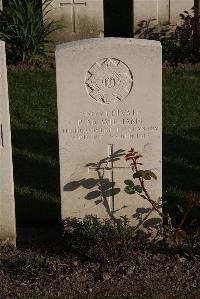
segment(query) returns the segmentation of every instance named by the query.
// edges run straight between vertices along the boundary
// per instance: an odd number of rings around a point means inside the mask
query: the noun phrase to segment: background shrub
[[[174,32],[173,27],[168,25],[160,27],[155,25],[156,19],[142,20],[138,25],[139,27],[135,34],[136,37],[146,39],[158,40],[162,43],[163,53],[163,61],[167,61],[174,64],[188,62],[196,62],[200,60],[200,21],[199,6],[195,5],[191,10],[191,12],[185,11],[180,14],[181,24],[176,27]]]
[[[196,61],[194,60],[199,60],[200,56],[200,36],[199,32],[200,28],[200,16],[198,11],[197,13],[198,8],[194,7],[193,6],[192,11],[191,15],[188,11],[184,11],[184,13],[180,14],[180,16],[182,20],[182,24],[179,26],[177,26],[175,31],[174,38],[179,47],[184,55],[185,59]]]

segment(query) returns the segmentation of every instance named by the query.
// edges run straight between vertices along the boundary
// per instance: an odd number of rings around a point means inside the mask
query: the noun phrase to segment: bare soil
[[[171,248],[161,243],[156,245],[149,246],[138,244],[138,248],[133,248],[132,254],[128,256],[124,259],[105,263],[99,263],[93,260],[88,260],[67,251],[60,237],[60,233],[59,229],[54,230],[45,229],[24,229],[18,230],[18,236],[17,249],[9,246],[0,248],[0,299],[29,298],[160,298],[188,298],[196,299],[200,298],[200,242],[191,247],[187,253],[183,250]]]

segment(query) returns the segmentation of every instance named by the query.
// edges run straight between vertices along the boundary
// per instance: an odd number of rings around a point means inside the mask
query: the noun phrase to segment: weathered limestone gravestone
[[[162,87],[161,47],[159,42],[133,39],[101,38],[68,43],[58,46],[56,52],[59,134],[59,141],[62,211],[62,219],[69,217],[83,217],[88,214],[95,214],[103,218],[107,217],[118,218],[123,215],[127,215],[134,224],[138,224],[138,219],[143,222],[143,226],[154,226],[162,221],[159,218],[144,199],[136,195],[127,195],[124,191],[124,179],[132,178],[131,169],[124,159],[124,155],[132,146],[142,154],[145,169],[152,169],[157,175],[159,180],[148,183],[153,198],[158,202],[161,198],[162,190],[161,186],[162,164],[161,138],[162,132]]]
[[[136,30],[140,21],[143,20],[155,19],[154,24],[165,25],[173,25],[180,24],[181,19],[179,15],[185,10],[191,11],[190,10],[194,4],[194,0],[134,0],[134,29]]]
[[[183,0],[179,1],[175,0],[167,0],[169,1],[169,5],[170,23],[173,24],[180,24],[181,19],[180,18],[180,13],[183,13],[185,10],[191,12],[191,9],[194,5],[194,0]]]
[[[7,79],[6,65],[5,46],[4,42],[0,41],[0,243],[8,242],[15,244],[16,240],[15,217],[14,190],[13,176],[12,155],[11,144],[10,123],[8,94]]]
[[[103,31],[103,0],[53,0],[52,5],[52,9],[48,15],[48,18],[56,20],[61,22],[64,28],[56,33],[56,39],[59,41],[70,41],[87,38],[94,37],[98,37],[102,35]]]
[[[194,0],[123,0],[125,1],[117,0],[53,0],[52,5],[52,11],[48,14],[48,18],[60,21],[64,24],[65,27],[54,34],[54,39],[58,41],[70,41],[94,37],[106,36],[125,37],[133,37],[134,33],[140,28],[139,24],[143,21],[154,20],[149,23],[152,27],[156,26],[158,29],[164,25],[171,25],[173,29],[173,25],[180,24],[181,19],[179,15],[185,10],[191,11],[190,10],[194,4]]]

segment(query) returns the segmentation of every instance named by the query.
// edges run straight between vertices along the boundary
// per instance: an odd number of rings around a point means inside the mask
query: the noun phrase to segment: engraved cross
[[[0,124],[0,148],[3,148],[4,147],[4,143],[3,132],[3,124]]]
[[[109,144],[108,147],[108,153],[107,162],[106,166],[100,167],[102,166],[92,167],[88,167],[88,173],[90,173],[90,171],[93,171],[106,170],[108,174],[109,183],[110,181],[111,192],[109,192],[108,200],[108,204],[111,212],[113,213],[115,212],[114,199],[115,194],[114,189],[115,182],[114,181],[114,170],[123,170],[128,168],[130,167],[114,167],[113,154],[113,144]]]
[[[64,2],[60,2],[60,7],[71,6],[71,11],[72,21],[73,31],[75,34],[76,30],[76,23],[75,8],[77,6],[83,5],[86,6],[87,2],[82,0],[67,0]]]

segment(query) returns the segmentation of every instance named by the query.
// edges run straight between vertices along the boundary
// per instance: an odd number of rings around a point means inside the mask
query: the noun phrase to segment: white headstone
[[[51,20],[59,20],[64,26],[64,28],[54,33],[53,38],[57,41],[70,41],[96,37],[102,37],[104,34],[104,16],[108,14],[103,10],[106,8],[103,1],[111,1],[109,0],[52,0],[52,9],[45,18],[49,18]],[[181,23],[180,13],[186,10],[191,12],[191,9],[194,4],[194,0],[132,0],[133,12],[132,10],[133,19],[133,31],[136,32],[139,28],[140,21],[147,21],[152,20],[148,26],[154,27],[154,26],[158,27],[165,25],[171,25],[172,30],[176,25]],[[113,10],[112,15],[116,14],[115,13],[114,0],[113,2]],[[108,19],[106,22],[106,27],[110,25]],[[122,6],[127,4],[121,1]],[[109,28],[106,28],[105,30],[110,32]],[[128,33],[132,29],[128,28]],[[112,20],[111,18],[110,23],[111,25]],[[119,27],[120,25],[120,19],[119,21]],[[117,32],[116,28],[115,32]]]
[[[135,32],[138,28],[138,24],[143,20],[153,20],[150,25],[152,26],[159,25],[176,25],[181,23],[181,21],[180,14],[184,12],[186,10],[191,12],[191,8],[192,8],[194,4],[194,0],[133,0],[134,27]]]
[[[174,25],[179,24],[181,24],[182,21],[179,15],[185,11],[187,11],[191,14],[192,13],[191,9],[194,5],[194,0],[178,0],[180,1],[174,0],[170,0],[170,23]]]
[[[99,37],[103,35],[104,28],[103,9],[103,0],[53,0],[51,6],[52,10],[48,13],[47,18],[55,20],[61,22],[62,25],[64,25],[64,28],[56,32],[55,37],[58,41],[70,41],[88,38],[93,37]]]
[[[11,142],[10,122],[9,107],[8,93],[7,78],[6,63],[5,48],[5,43],[0,40],[0,243],[8,242],[14,244],[15,244],[16,240],[15,217],[14,191],[13,174]]]
[[[94,39],[68,43],[58,46],[56,52],[59,134],[60,169],[61,177],[62,220],[68,217],[83,217],[89,214],[95,214],[103,218],[107,217],[118,218],[123,215],[127,215],[133,224],[138,224],[138,219],[147,219],[143,222],[144,227],[160,223],[161,219],[153,212],[149,203],[138,195],[127,195],[124,190],[124,179],[132,179],[132,173],[128,163],[124,160],[124,154],[133,147],[143,155],[144,168],[153,170],[158,177],[158,181],[146,182],[152,198],[157,202],[161,199],[162,191],[162,152],[161,147],[162,125],[162,87],[161,46],[159,42],[133,39],[107,38],[104,39]]]

